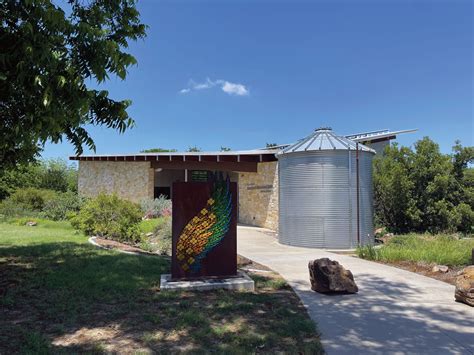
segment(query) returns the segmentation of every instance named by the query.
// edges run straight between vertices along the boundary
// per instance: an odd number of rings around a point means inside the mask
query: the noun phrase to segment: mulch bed
[[[145,251],[135,246],[133,246],[112,240],[100,237],[95,237],[94,240],[98,245],[107,249],[125,251],[125,252],[129,252],[146,255],[160,255],[158,254],[157,254]]]

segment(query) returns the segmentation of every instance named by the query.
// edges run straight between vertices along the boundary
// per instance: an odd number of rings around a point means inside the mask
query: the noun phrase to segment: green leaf
[[[58,83],[58,88],[62,88],[66,83],[66,78],[64,76],[60,75],[57,79]]]
[[[40,77],[39,76],[35,76],[34,83],[34,84],[39,86],[42,87],[42,82]]]
[[[93,1],[71,1],[72,6],[49,0],[0,1],[0,13],[7,13],[10,23],[19,25],[2,27],[2,45],[6,49],[0,53],[2,104],[0,110],[0,121],[12,123],[0,126],[0,170],[6,165],[14,166],[19,162],[32,160],[39,155],[46,141],[57,141],[63,136],[69,140],[77,151],[82,151],[82,145],[94,146],[93,141],[83,127],[89,124],[110,127],[119,132],[129,128],[128,122],[134,122],[126,111],[128,105],[109,96],[109,92],[99,92],[88,87],[98,81],[106,81],[113,75],[125,80],[128,67],[137,63],[132,55],[124,51],[130,42],[144,36],[146,27],[142,24],[134,0]]]

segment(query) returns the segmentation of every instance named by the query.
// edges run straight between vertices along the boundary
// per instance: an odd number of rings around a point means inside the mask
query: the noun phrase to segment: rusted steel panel
[[[216,181],[204,182],[173,182],[172,229],[172,279],[189,279],[205,277],[214,277],[235,276],[237,272],[236,228],[237,224],[237,184],[228,180],[223,180],[227,193],[216,194]],[[214,231],[214,240],[204,234],[209,232]],[[205,249],[210,251],[204,253]]]

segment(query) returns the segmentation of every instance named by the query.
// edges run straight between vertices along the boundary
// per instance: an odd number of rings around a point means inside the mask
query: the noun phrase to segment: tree
[[[142,153],[152,153],[169,152],[177,152],[177,150],[176,149],[172,149],[156,148],[150,148],[152,149],[147,149],[139,151]]]
[[[77,169],[67,164],[67,162],[61,159],[57,159],[55,160],[51,160],[43,161],[40,166],[41,173],[40,178],[39,188],[52,190],[62,192],[70,191],[77,192],[77,186],[78,174]]]
[[[456,139],[453,149],[453,156],[452,158],[455,175],[458,180],[462,180],[467,167],[474,162],[474,147],[463,147],[460,141]]]
[[[146,26],[141,24],[134,0],[93,0],[89,1],[69,0],[62,8],[48,0],[9,0],[0,2],[0,116],[2,123],[0,127],[0,170],[18,163],[31,161],[38,157],[47,141],[56,143],[65,138],[74,145],[77,154],[81,154],[84,145],[95,150],[94,142],[86,129],[87,125],[104,126],[123,132],[135,123],[126,111],[131,102],[127,100],[117,101],[110,98],[107,91],[89,88],[88,86],[103,83],[113,74],[125,80],[128,67],[136,63],[135,57],[124,51],[128,46],[129,41],[145,37]]]
[[[0,171],[0,200],[4,199],[18,190],[27,188],[31,188],[52,190],[60,192],[67,192],[65,191],[77,192],[78,174],[76,166],[68,164],[67,161],[60,159],[53,159],[49,160],[44,160],[28,164],[20,165]]]
[[[196,146],[190,146],[187,150],[187,152],[200,152],[201,150],[202,149]]]
[[[220,151],[223,152],[231,151],[231,148],[227,147],[221,146]]]
[[[405,147],[399,148],[396,143],[391,146],[386,147],[383,155],[375,157],[373,177],[374,185],[374,200],[377,223],[388,227],[395,232],[406,232],[412,229],[414,224],[420,220],[420,212],[417,208],[413,196],[413,191],[414,185],[410,178],[410,168],[412,164],[413,153],[410,149]]]
[[[268,149],[275,148],[279,145],[276,143],[266,143],[266,148]]]
[[[36,187],[40,186],[41,176],[41,167],[37,164],[23,164],[25,165],[20,165],[0,171],[0,200],[4,199],[15,192],[17,190],[21,188]]]
[[[396,144],[386,147],[382,156],[377,156],[374,160],[374,200],[377,223],[384,225],[394,232],[425,231],[433,232],[458,230],[464,232],[471,233],[474,226],[474,181],[472,171],[468,166],[472,147],[463,148],[458,141],[453,149],[455,153],[451,156],[441,153],[438,145],[427,137],[415,143],[414,150],[406,147],[399,148]]]
[[[414,225],[418,229],[424,231],[424,230],[437,231],[450,229],[453,225],[452,217],[450,213],[454,206],[460,203],[460,196],[461,190],[459,185],[454,177],[450,156],[441,153],[438,145],[427,137],[425,137],[415,143],[415,152],[411,169],[411,180],[414,184],[414,194],[417,207],[423,214],[419,224]]]

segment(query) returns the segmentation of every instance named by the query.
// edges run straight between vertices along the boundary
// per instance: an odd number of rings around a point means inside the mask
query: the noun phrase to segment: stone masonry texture
[[[278,228],[278,162],[265,162],[258,164],[258,173],[240,173],[238,182],[239,190],[239,222],[256,226],[263,227],[274,230]]]
[[[142,162],[94,161],[79,161],[79,177],[78,186],[79,194],[90,197],[96,196],[101,192],[109,194],[115,193],[120,197],[137,203],[146,198],[153,198],[154,192],[154,171],[150,166],[150,162]],[[278,226],[278,169],[277,162],[264,162],[258,164],[258,173],[238,173],[239,200],[239,222],[251,225],[277,230]]]
[[[102,192],[109,194],[115,193],[120,197],[137,203],[146,198],[153,198],[154,182],[154,171],[150,166],[150,162],[127,162],[105,161],[79,161],[79,168],[78,191],[80,195],[91,197],[95,196]]]

